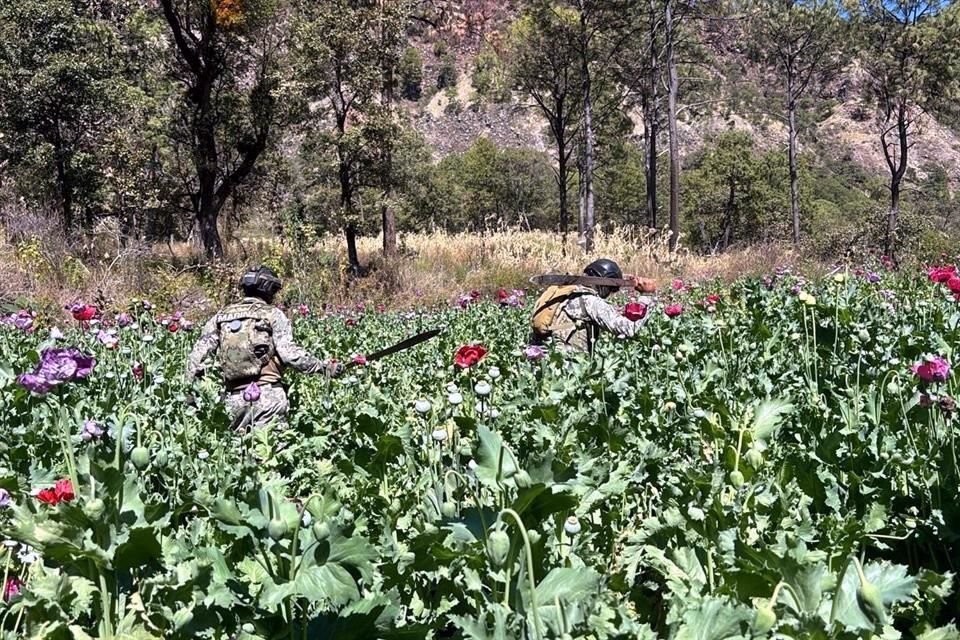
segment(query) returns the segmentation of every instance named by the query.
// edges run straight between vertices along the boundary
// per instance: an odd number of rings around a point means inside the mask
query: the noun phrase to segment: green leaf
[[[570,602],[587,595],[596,589],[599,583],[600,577],[597,573],[589,569],[553,568],[540,582],[536,588],[538,602],[542,605],[552,603],[555,599]]]
[[[301,570],[297,575],[294,582],[296,593],[305,598],[313,604],[328,604],[339,607],[359,598],[360,594],[355,580],[343,567],[333,564],[327,564],[322,566],[314,566]]]
[[[753,422],[751,429],[753,440],[758,441],[764,441],[772,437],[779,426],[785,414],[793,410],[793,405],[787,401],[780,399],[770,399],[762,402],[754,408]]]
[[[741,638],[741,624],[748,621],[752,618],[752,612],[744,607],[736,607],[718,598],[709,598],[700,602],[698,606],[689,606],[689,603],[682,603],[688,607],[682,614],[683,622],[677,631],[676,640],[722,640],[728,638]]]
[[[916,590],[916,579],[907,575],[907,567],[902,565],[893,565],[886,561],[866,563],[863,570],[866,577],[879,591],[884,605],[888,606],[893,603],[910,600]],[[836,597],[834,620],[839,621],[852,631],[866,631],[874,629],[874,625],[865,615],[858,604],[856,594],[861,582],[852,561],[848,565]]]

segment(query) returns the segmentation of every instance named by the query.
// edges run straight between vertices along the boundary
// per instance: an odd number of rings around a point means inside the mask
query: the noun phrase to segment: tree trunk
[[[665,17],[667,33],[667,45],[666,50],[668,78],[668,121],[669,135],[670,177],[669,218],[671,234],[669,245],[671,251],[676,249],[679,237],[679,144],[677,128],[677,98],[679,83],[674,49],[675,35],[675,26],[673,16],[673,10],[674,0],[667,0],[665,7]]]
[[[594,246],[594,231],[595,223],[593,177],[594,153],[594,135],[592,119],[592,103],[586,18],[586,12],[581,8],[580,15],[581,43],[581,69],[583,76],[583,103],[584,147],[582,181],[584,215],[583,228],[583,250],[587,253],[592,253]]]
[[[796,113],[796,101],[794,96],[793,81],[792,75],[788,74],[787,100],[788,118],[788,154],[790,189],[793,242],[797,246],[800,241],[800,219],[798,185],[797,150]]]
[[[383,256],[388,259],[394,257],[397,252],[397,243],[395,213],[391,202],[393,189],[392,160],[392,140],[386,140],[384,154],[384,165],[382,169],[383,191],[384,201],[382,207],[382,216]],[[381,33],[381,46],[384,51],[384,82],[382,92],[382,102],[392,119],[394,98],[393,92],[394,78],[394,69],[392,59],[386,52],[385,33],[382,28]]]
[[[360,274],[362,270],[359,261],[356,242],[357,236],[356,227],[351,223],[345,224],[345,235],[347,246],[348,268],[351,274],[356,276]]]
[[[568,230],[568,177],[569,169],[568,164],[569,158],[567,153],[565,141],[558,140],[557,144],[558,154],[558,163],[557,178],[559,201],[559,209],[560,227],[564,249],[566,246],[566,241]]]
[[[643,104],[646,144],[646,201],[649,226],[653,228],[658,228],[657,175],[657,146],[659,107],[659,59],[656,46],[657,24],[656,17],[657,13],[656,4],[657,0],[651,0],[650,7],[650,45],[649,54],[650,72],[648,89],[649,95],[645,96]]]
[[[901,101],[896,108],[897,153],[891,154],[886,139],[886,134],[882,134],[881,138],[887,163],[891,173],[890,191],[891,195],[890,208],[887,221],[885,237],[885,253],[896,261],[896,236],[898,231],[900,200],[902,182],[908,163],[908,146],[909,125],[906,105]]]
[[[585,189],[583,153],[581,153],[578,158],[577,166],[578,186],[578,243],[583,249],[585,246]]]

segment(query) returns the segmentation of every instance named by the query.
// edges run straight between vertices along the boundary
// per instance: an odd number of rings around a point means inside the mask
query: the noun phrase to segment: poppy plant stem
[[[512,509],[507,508],[500,511],[500,519],[508,515],[514,519],[520,531],[524,545],[526,556],[528,579],[530,591],[530,600],[534,624],[535,634],[538,639],[542,640],[543,636],[542,626],[539,613],[536,591],[536,583],[533,560],[532,549],[526,530],[525,526],[519,515]]]

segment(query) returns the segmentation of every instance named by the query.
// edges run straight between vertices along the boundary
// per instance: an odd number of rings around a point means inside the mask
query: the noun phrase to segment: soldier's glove
[[[656,292],[657,288],[656,282],[654,280],[647,278],[643,278],[633,275],[632,275],[627,278],[634,282],[634,286],[637,291],[643,293],[652,293]]]
[[[325,369],[325,373],[328,378],[335,378],[342,374],[345,369],[344,365],[334,360],[330,360],[326,365]]]

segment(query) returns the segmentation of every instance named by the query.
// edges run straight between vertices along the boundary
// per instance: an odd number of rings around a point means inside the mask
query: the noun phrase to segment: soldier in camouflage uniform
[[[217,353],[225,388],[225,405],[235,430],[256,429],[272,424],[280,444],[275,449],[282,449],[290,438],[286,417],[289,406],[285,390],[280,384],[283,371],[286,365],[307,374],[323,373],[331,377],[339,375],[344,367],[337,362],[318,359],[293,342],[291,322],[272,302],[282,284],[273,271],[266,267],[250,268],[239,281],[245,298],[224,308],[205,324],[200,337],[189,357],[186,374],[188,385],[204,373],[203,362],[210,356]]]
[[[601,331],[607,331],[621,337],[633,337],[650,317],[649,313],[636,321],[626,318],[614,307],[605,300],[619,289],[612,287],[570,286],[550,286],[541,296],[534,307],[532,343],[542,345],[551,343],[564,352],[592,353],[597,339]],[[622,271],[616,263],[607,259],[598,259],[584,269],[584,275],[595,277],[623,279]],[[656,289],[653,281],[629,275],[628,279],[633,280],[638,291],[650,293]]]

